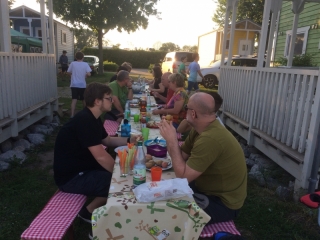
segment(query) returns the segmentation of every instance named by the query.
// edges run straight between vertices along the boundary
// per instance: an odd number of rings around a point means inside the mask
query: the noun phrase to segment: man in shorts
[[[211,218],[210,223],[224,222],[235,219],[244,203],[247,193],[247,169],[244,154],[240,145],[234,136],[223,126],[219,122],[216,118],[216,110],[214,98],[208,94],[200,92],[193,94],[190,98],[188,104],[184,106],[187,111],[186,120],[193,127],[180,149],[174,127],[164,119],[159,124],[160,133],[167,142],[167,148],[168,152],[171,157],[174,171],[177,178],[187,178],[190,186],[193,190],[195,200],[198,204]]]
[[[91,76],[91,71],[92,71],[88,64],[89,63],[83,62],[84,54],[81,52],[77,52],[75,56],[77,60],[78,61],[71,62],[71,63],[67,71],[70,76],[71,74],[71,84],[70,84],[72,96],[71,109],[71,118],[74,117],[77,100],[82,100],[83,102],[83,106],[85,106],[84,97],[83,97],[85,89],[86,89],[86,77]]]
[[[67,52],[68,51],[63,50],[62,54],[59,59],[59,62],[61,66],[62,80],[62,81],[66,80],[64,78],[67,72],[68,68],[68,57],[66,56]]]
[[[194,61],[191,63],[190,64],[187,71],[187,74],[189,74],[188,81],[188,86],[187,91],[189,95],[193,88],[197,93],[199,90],[199,88],[197,80],[197,76],[198,74],[202,77],[200,78],[204,78],[200,70],[200,66],[198,63],[198,62],[200,58],[198,53],[193,53],[192,58],[193,56]]]
[[[54,151],[54,161],[53,165],[55,182],[59,189],[64,192],[78,194],[95,197],[93,201],[86,206],[83,207],[79,213],[79,217],[91,224],[91,217],[93,210],[105,204],[107,200],[114,164],[114,159],[105,151],[104,146],[113,147],[121,146],[136,142],[136,138],[110,137],[104,128],[100,116],[103,112],[110,111],[113,103],[112,95],[112,91],[107,85],[99,83],[90,83],[86,89],[84,95],[84,100],[87,106],[78,113],[62,127],[57,136]]]

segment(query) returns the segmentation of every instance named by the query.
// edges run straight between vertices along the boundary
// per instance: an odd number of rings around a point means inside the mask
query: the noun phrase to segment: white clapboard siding
[[[219,85],[219,92],[225,101],[221,109],[222,115],[225,119],[231,118],[232,122],[226,121],[227,124],[242,136],[246,136],[243,131],[243,127],[247,128],[247,140],[250,145],[253,141],[253,136],[257,136],[259,139],[263,138],[262,144],[271,144],[274,148],[278,148],[294,160],[294,161],[307,164],[312,164],[312,157],[314,153],[316,137],[315,136],[319,123],[319,119],[320,96],[319,69],[302,69],[268,68],[230,67],[224,66],[221,69],[221,75]],[[291,166],[285,169],[297,177],[300,175],[307,176],[307,171],[300,174],[296,170],[310,171],[311,166],[294,166],[290,163],[287,164]],[[275,161],[281,166],[286,165],[282,157],[284,153],[282,152]],[[304,184],[300,184],[305,187],[306,179],[297,179]],[[241,128],[235,127],[234,122],[240,124]],[[258,145],[263,147],[259,141]]]
[[[56,66],[54,54],[28,53],[10,53],[0,52],[0,143],[10,137],[16,136],[18,132],[34,123],[44,117],[52,117],[53,110],[57,110],[58,103],[57,101]]]

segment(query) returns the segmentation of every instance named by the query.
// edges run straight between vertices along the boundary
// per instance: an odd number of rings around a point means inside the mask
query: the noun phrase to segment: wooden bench
[[[239,231],[237,230],[235,225],[233,221],[231,220],[232,221],[223,222],[208,224],[204,227],[200,235],[200,238],[212,238],[213,235],[219,232],[225,232],[240,236],[241,235]]]
[[[73,228],[72,224],[78,213],[86,201],[87,197],[83,195],[77,194],[73,194],[57,191],[54,195],[49,201],[44,208],[32,222],[28,228],[23,232],[21,236],[21,240],[61,240],[68,231],[69,239],[73,239]]]
[[[117,133],[120,124],[116,121],[109,120],[105,120],[104,123],[104,127],[109,136],[116,136],[118,135],[118,131]]]

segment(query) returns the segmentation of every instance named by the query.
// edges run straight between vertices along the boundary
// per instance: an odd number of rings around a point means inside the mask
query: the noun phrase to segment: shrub
[[[317,65],[315,64],[314,64],[312,59],[314,55],[315,54],[304,54],[302,55],[295,55],[293,58],[292,66],[297,66],[310,67],[314,67]],[[287,58],[283,57],[280,57],[275,63],[277,64],[275,65],[286,66],[287,64]]]
[[[103,62],[103,69],[106,71],[116,72],[119,66],[115,63],[114,62],[110,62],[107,60]]]
[[[149,64],[159,63],[160,59],[163,59],[166,54],[166,52],[162,52],[158,51],[153,52],[141,50],[134,51],[130,51],[119,49],[103,49],[103,60],[106,61],[106,60],[111,61],[119,65],[120,65],[124,62],[130,62],[133,66],[133,68],[148,68]],[[100,57],[99,56],[99,51],[98,49],[90,48],[85,47],[82,51],[85,55],[92,55]]]

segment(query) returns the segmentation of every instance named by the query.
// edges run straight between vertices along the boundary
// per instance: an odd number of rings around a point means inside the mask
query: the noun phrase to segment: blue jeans
[[[189,92],[194,88],[195,91],[199,90],[198,82],[196,82],[188,81],[188,88],[187,89]]]

